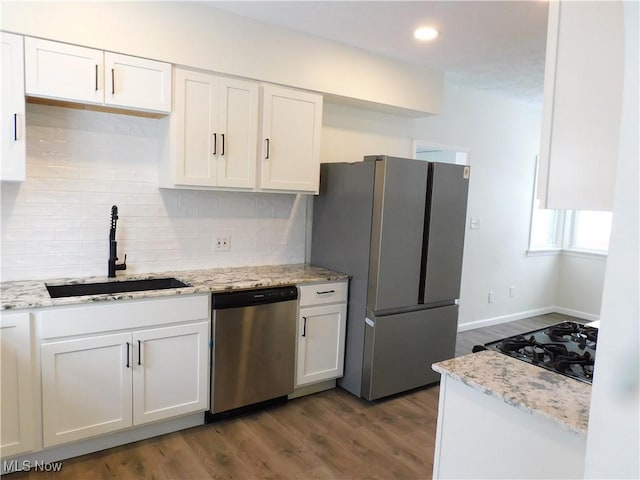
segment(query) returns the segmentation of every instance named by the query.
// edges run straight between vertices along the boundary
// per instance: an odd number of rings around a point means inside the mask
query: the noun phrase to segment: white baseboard
[[[560,313],[591,321],[598,320],[600,316],[579,311],[557,306],[550,306],[537,309],[530,310],[502,316],[479,320],[458,325],[458,332],[462,332],[479,328],[486,327],[523,319],[535,316],[543,315],[551,313]]]
[[[557,306],[555,312],[576,317],[582,319],[591,321],[595,321],[600,319],[599,315],[592,314],[585,312],[580,311],[566,308]]]

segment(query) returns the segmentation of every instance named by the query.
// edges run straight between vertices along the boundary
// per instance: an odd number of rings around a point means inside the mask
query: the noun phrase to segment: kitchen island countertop
[[[446,375],[472,388],[531,414],[551,421],[576,434],[586,437],[588,425],[591,391],[591,385],[527,363],[494,351],[487,350],[455,358],[434,364],[433,369],[442,375]]]
[[[80,304],[94,302],[159,297],[164,296],[227,291],[343,280],[350,278],[346,274],[307,264],[296,264],[294,265],[276,265],[209,269],[124,275],[120,274],[115,278],[101,277],[91,277],[68,279],[13,281],[0,283],[0,310],[28,309],[55,306]],[[86,283],[152,279],[173,277],[189,285],[188,287],[159,290],[141,291],[111,294],[90,295],[58,298],[50,298],[46,285],[57,285],[73,283]]]

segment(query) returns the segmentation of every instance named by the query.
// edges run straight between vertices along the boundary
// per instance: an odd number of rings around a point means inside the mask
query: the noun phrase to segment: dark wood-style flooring
[[[5,476],[9,480],[54,478],[58,480],[67,479],[376,479],[430,479],[432,474],[439,388],[434,385],[377,402],[365,402],[339,388],[292,400],[282,405],[240,417],[153,438],[64,461],[61,472],[19,472]],[[520,321],[459,333],[456,355],[470,353],[473,346],[574,318],[558,314],[551,314]]]

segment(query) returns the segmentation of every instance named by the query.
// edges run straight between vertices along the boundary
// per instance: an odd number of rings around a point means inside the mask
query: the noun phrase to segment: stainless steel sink
[[[55,298],[79,296],[121,293],[143,291],[168,289],[189,287],[190,285],[184,283],[174,278],[164,278],[137,280],[130,280],[110,282],[69,284],[57,285],[46,285],[48,291],[51,298]]]

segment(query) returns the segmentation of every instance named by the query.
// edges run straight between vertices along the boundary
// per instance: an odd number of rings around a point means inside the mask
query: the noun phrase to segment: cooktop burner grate
[[[580,324],[576,322],[563,322],[558,324],[488,343],[483,346],[475,346],[473,352],[486,349],[495,350],[515,358],[570,377],[586,383],[592,383],[596,349],[598,329]]]

